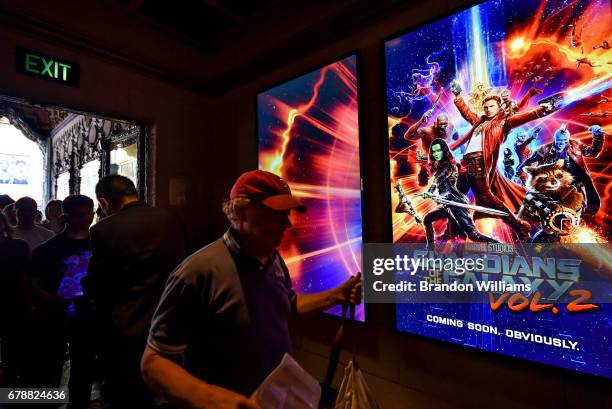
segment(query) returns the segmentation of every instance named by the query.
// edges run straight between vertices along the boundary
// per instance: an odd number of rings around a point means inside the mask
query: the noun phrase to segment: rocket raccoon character
[[[571,136],[566,124],[562,124],[560,128],[556,131],[553,137],[553,142],[542,146],[527,159],[518,166],[516,170],[517,175],[520,177],[522,170],[527,166],[550,164],[563,159],[564,167],[574,178],[573,183],[585,196],[586,204],[583,214],[587,215],[594,215],[600,209],[601,203],[600,197],[594,185],[584,158],[597,158],[603,149],[606,134],[600,125],[592,125],[589,130],[593,136],[591,146],[587,145],[578,140],[571,139]]]
[[[561,237],[570,234],[578,225],[580,221],[580,216],[586,204],[584,194],[573,185],[573,176],[565,169],[563,159],[550,164],[528,167],[524,168],[528,175],[527,184],[528,190],[517,217],[523,220],[534,223],[540,226],[541,230],[536,233],[530,241],[534,243],[551,243],[561,241]]]

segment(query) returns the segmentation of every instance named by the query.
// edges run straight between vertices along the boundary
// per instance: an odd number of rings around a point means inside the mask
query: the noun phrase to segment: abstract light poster
[[[286,233],[280,251],[290,271],[294,288],[299,293],[312,293],[327,290],[337,286],[361,270],[362,223],[361,212],[361,189],[356,56],[353,55],[257,94],[259,168],[282,176],[289,184],[294,194],[301,198],[308,207],[306,214],[292,212],[292,226]],[[356,319],[364,320],[363,303],[357,308]],[[334,308],[331,313],[338,314],[340,309]]]
[[[494,0],[480,4],[384,42],[393,243],[463,243],[494,241],[518,245],[532,242],[597,243],[601,246],[610,241],[612,201],[610,196],[612,112],[612,13],[610,0],[541,1],[521,0]],[[584,314],[564,315],[517,313],[505,309],[495,312],[486,304],[397,304],[397,326],[399,330],[580,371],[611,377],[610,309]],[[433,315],[490,325],[499,329],[510,328],[531,335],[529,341],[432,322]],[[471,209],[449,216],[444,203],[429,197],[451,192],[453,201],[486,208],[482,211]],[[559,339],[563,346],[535,343],[534,336],[539,340]],[[443,162],[452,164],[445,179]],[[609,267],[610,251],[601,254]],[[411,205],[398,208],[400,197]],[[544,276],[541,289],[549,284]],[[416,218],[426,219],[419,225]]]

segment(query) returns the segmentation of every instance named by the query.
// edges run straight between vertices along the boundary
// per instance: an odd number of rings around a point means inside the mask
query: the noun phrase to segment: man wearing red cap
[[[287,182],[272,173],[257,170],[243,173],[234,184],[229,199],[224,202],[223,209],[232,226],[221,238],[193,254],[171,274],[153,319],[147,346],[142,359],[141,367],[144,379],[151,388],[175,405],[182,408],[260,408],[257,404],[248,398],[265,378],[280,362],[285,353],[291,352],[291,343],[286,318],[292,312],[302,315],[311,315],[341,304],[361,302],[361,274],[349,279],[338,287],[321,293],[297,295],[291,288],[291,281],[285,264],[276,249],[280,245],[284,233],[291,225],[289,214],[292,209],[305,213],[307,207],[292,194]]]

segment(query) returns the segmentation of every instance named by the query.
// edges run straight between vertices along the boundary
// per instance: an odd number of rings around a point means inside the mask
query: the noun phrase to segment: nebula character
[[[516,141],[514,145],[514,149],[518,159],[519,164],[523,162],[527,158],[531,155],[531,150],[528,145],[537,138],[539,133],[541,132],[541,128],[537,127],[531,135],[529,135],[524,131],[519,131]]]
[[[532,152],[530,148],[529,149],[529,144],[538,137],[538,135],[541,131],[540,126],[533,131],[532,135],[528,135],[526,131],[520,131],[517,137],[517,139],[514,145],[514,150],[518,158],[518,164],[520,165],[526,159],[531,156]],[[517,167],[515,174],[517,176],[516,181],[521,184],[525,184],[527,176],[524,172],[519,172]]]

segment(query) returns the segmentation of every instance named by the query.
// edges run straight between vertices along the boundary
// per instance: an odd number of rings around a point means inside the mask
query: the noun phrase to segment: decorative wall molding
[[[31,128],[27,122],[22,119],[15,109],[15,108],[5,103],[0,103],[0,116],[3,116],[7,118],[10,124],[20,130],[25,137],[37,143],[40,149],[46,154],[46,147],[45,138],[41,135],[36,132]]]
[[[109,173],[110,165],[110,151],[118,144],[129,144],[137,141],[140,135],[140,126],[135,124],[83,115],[78,115],[52,136],[51,142],[53,159],[52,174],[55,179],[54,192],[57,192],[57,179],[61,173],[70,172],[70,194],[79,193],[81,176],[80,171],[86,163],[97,160],[101,163],[99,173],[100,177]]]

